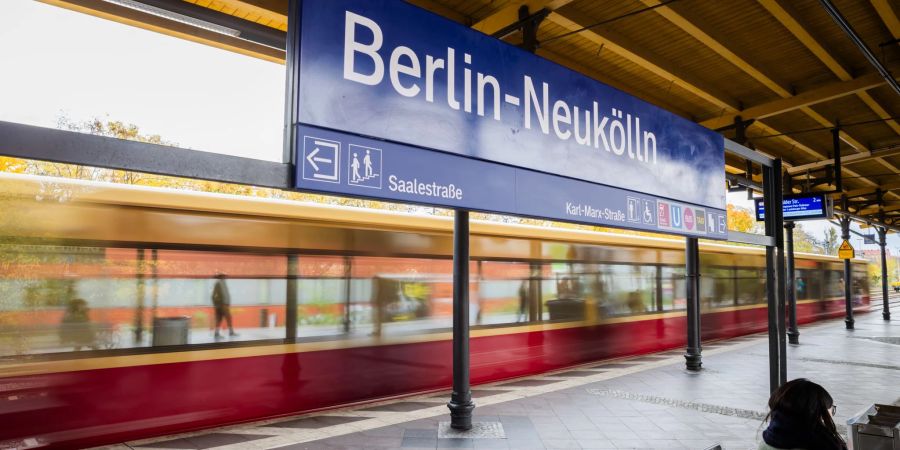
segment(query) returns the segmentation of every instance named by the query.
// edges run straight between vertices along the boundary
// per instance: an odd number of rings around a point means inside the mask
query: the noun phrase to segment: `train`
[[[444,390],[451,385],[452,259],[452,218],[273,199],[0,173],[0,401],[0,446],[86,447],[319,410],[399,396]],[[593,361],[680,348],[686,342],[684,240],[511,223],[472,220],[470,240],[471,382],[476,385],[560,369]],[[708,342],[767,330],[763,249],[754,247],[701,242],[701,338]],[[796,254],[797,313],[800,324],[844,315],[843,262],[831,256]],[[862,313],[870,308],[865,260],[852,260],[853,307]],[[212,292],[227,290],[227,301]]]

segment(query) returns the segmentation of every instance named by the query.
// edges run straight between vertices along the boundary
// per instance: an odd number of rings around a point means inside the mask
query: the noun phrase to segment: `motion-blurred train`
[[[388,397],[444,389],[451,384],[451,219],[265,199],[14,175],[0,176],[0,445],[80,447],[315,410]],[[683,347],[686,337],[683,241],[542,227],[474,221],[471,226],[471,376],[474,384],[533,374],[596,360]],[[757,248],[701,243],[702,336],[708,341],[766,330],[764,256]],[[801,253],[796,259],[799,321],[803,323],[843,314],[843,271],[838,259]],[[869,302],[865,262],[853,261],[852,289],[855,308],[867,310]],[[231,300],[214,302],[212,292],[221,279]]]

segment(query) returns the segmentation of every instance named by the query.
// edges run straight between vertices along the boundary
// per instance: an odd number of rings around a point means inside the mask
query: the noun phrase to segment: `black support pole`
[[[787,382],[786,342],[787,344],[786,334],[785,273],[786,275],[785,258],[783,207],[783,199],[782,190],[783,186],[782,173],[782,160],[777,158],[773,161],[772,170],[773,178],[772,182],[774,202],[776,206],[773,210],[775,241],[777,251],[776,270],[776,301],[777,309],[776,321],[779,351],[779,386]]]
[[[850,259],[844,259],[843,264],[844,264],[843,277],[845,303],[846,311],[846,315],[845,319],[846,329],[850,330],[854,330],[854,324],[852,298],[852,275]],[[849,224],[850,226],[850,216],[842,216],[840,220],[841,228],[842,232],[841,236],[844,241],[848,241],[850,237]],[[843,210],[846,211],[846,197],[842,198],[843,206]]]
[[[289,341],[294,341],[297,337],[298,301],[298,275],[299,263],[297,254],[289,254],[287,258],[286,283],[286,300],[285,321],[286,333],[285,338]]]
[[[685,357],[687,370],[694,371],[699,371],[702,365],[700,324],[700,306],[699,295],[700,291],[699,282],[699,251],[698,238],[687,237],[685,254],[686,264],[687,323],[687,347]]]
[[[787,291],[788,311],[788,329],[787,334],[789,343],[795,345],[799,344],[799,332],[797,324],[797,305],[795,277],[794,248],[793,231],[796,225],[791,221],[787,221],[784,226],[786,234],[787,260],[787,273],[785,277]]]
[[[878,227],[879,242],[881,257],[881,276],[883,300],[883,310],[882,314],[884,320],[890,320],[889,294],[888,287],[887,261],[886,254],[886,249],[887,241],[886,243],[887,227]]]
[[[781,384],[781,348],[780,341],[784,338],[779,329],[778,291],[776,282],[777,258],[777,240],[781,233],[776,231],[782,227],[779,218],[782,208],[780,190],[780,183],[776,183],[775,167],[762,166],[763,180],[764,206],[767,212],[765,216],[765,229],[766,235],[775,238],[773,243],[766,246],[766,266],[765,270],[766,284],[766,294],[768,318],[769,364],[770,392],[774,392]],[[784,311],[782,307],[781,313],[783,317]]]
[[[453,389],[448,407],[451,413],[451,428],[459,430],[468,430],[472,428],[472,412],[475,406],[471,399],[469,356],[469,222],[469,212],[462,210],[455,210],[453,244],[454,248],[453,259]]]

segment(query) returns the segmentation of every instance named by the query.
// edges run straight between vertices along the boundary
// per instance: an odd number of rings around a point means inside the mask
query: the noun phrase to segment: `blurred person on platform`
[[[220,325],[223,319],[224,319],[228,327],[230,336],[233,337],[237,336],[233,328],[232,318],[230,310],[231,298],[225,279],[225,274],[221,272],[217,272],[215,278],[217,279],[212,292],[212,302],[214,307],[215,315],[214,330],[215,328],[215,339],[219,340],[223,339],[220,333]]]

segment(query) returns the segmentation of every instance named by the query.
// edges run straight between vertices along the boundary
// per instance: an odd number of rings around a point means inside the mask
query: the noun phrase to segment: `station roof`
[[[900,3],[884,0],[736,0],[726,2],[706,0],[627,0],[598,2],[590,0],[408,0],[419,6],[515,45],[523,41],[522,31],[509,29],[523,17],[539,18],[537,54],[738,140],[734,121],[752,121],[746,129],[746,144],[768,155],[782,158],[794,190],[834,190],[826,167],[833,163],[833,130],[840,123],[839,144],[843,170],[843,191],[849,202],[847,210],[861,219],[900,227],[900,89],[875,68],[877,63],[895,74],[900,68]],[[272,61],[283,62],[288,0],[44,0],[44,2]],[[737,177],[759,181],[759,173],[735,157],[727,156],[726,170]],[[870,58],[829,13],[824,3],[831,3],[870,51]]]

